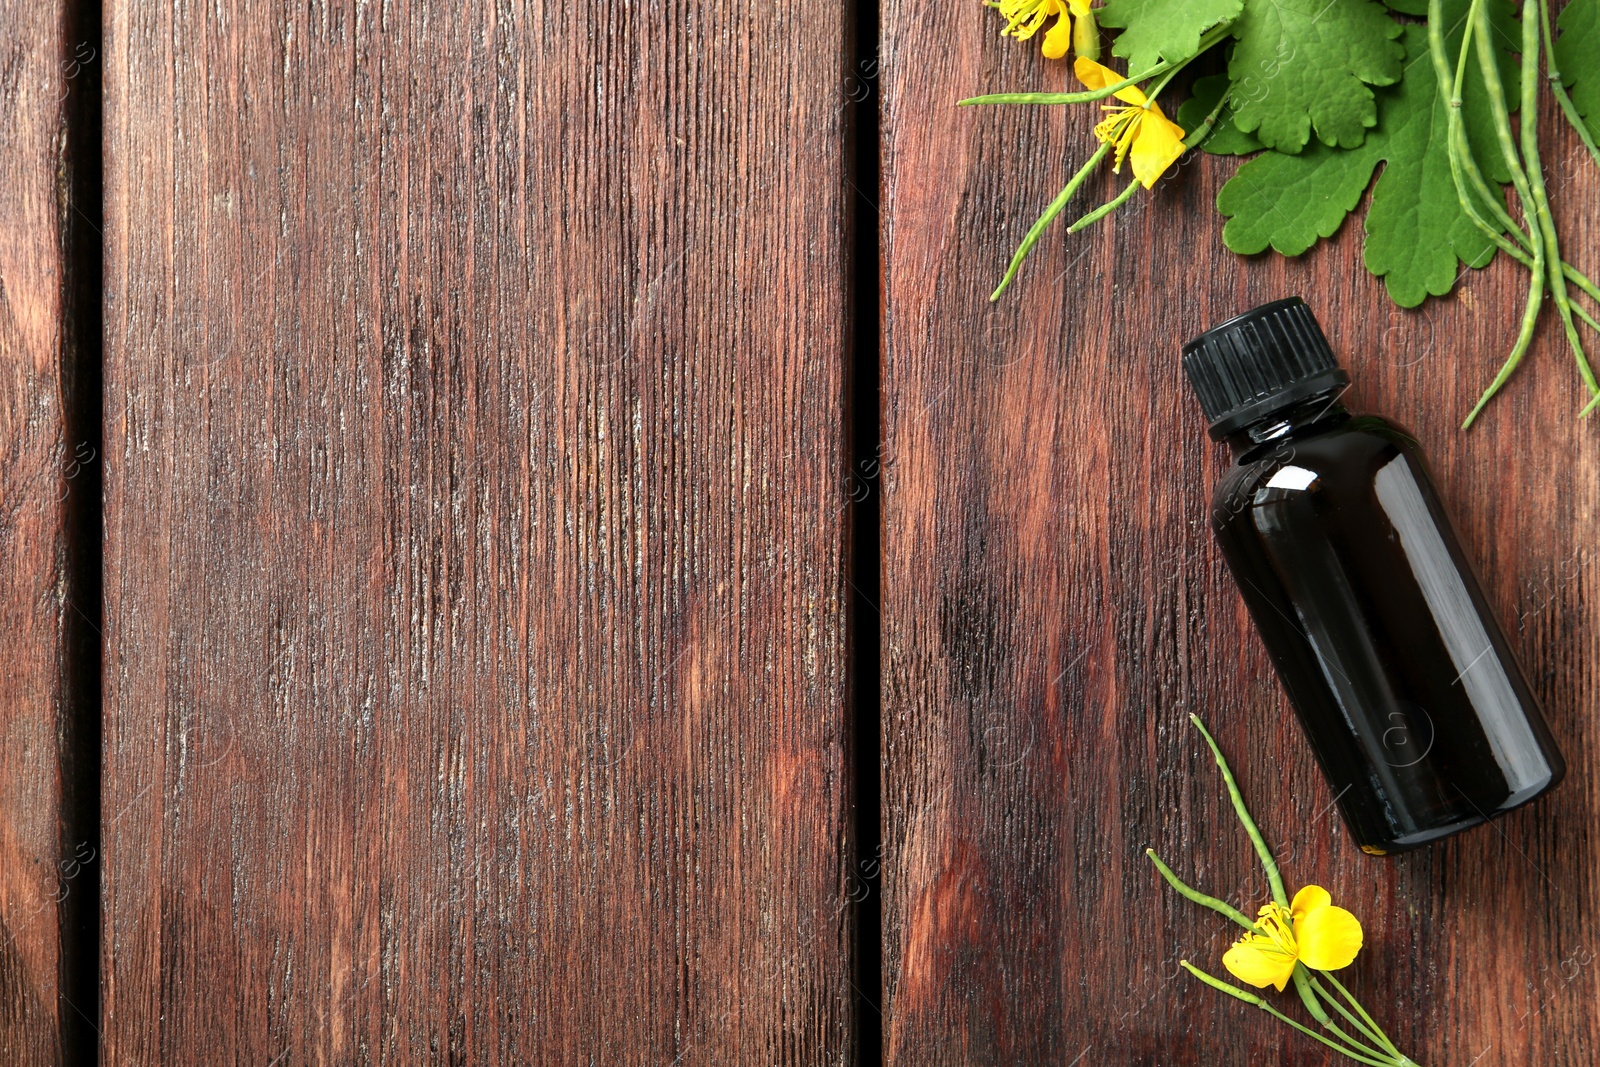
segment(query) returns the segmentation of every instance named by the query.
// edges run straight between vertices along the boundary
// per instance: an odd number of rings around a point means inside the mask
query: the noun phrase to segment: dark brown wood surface
[[[80,608],[67,572],[69,518],[85,489],[76,476],[92,458],[74,442],[66,386],[72,339],[65,325],[71,274],[67,264],[73,209],[65,156],[70,81],[82,71],[67,41],[61,6],[53,3],[6,3],[0,5],[0,209],[6,237],[0,243],[0,631],[5,641],[5,684],[0,690],[0,1062],[27,1067],[58,1062],[64,1017],[75,1009],[63,984],[62,918],[68,896],[85,891],[84,867],[94,859],[63,816],[64,772],[73,766],[70,755],[72,699],[67,647]]]
[[[1597,657],[1594,524],[1600,497],[1600,429],[1578,422],[1579,383],[1552,314],[1523,370],[1470,435],[1455,429],[1511,342],[1526,275],[1507,261],[1465,278],[1458,296],[1399,313],[1361,266],[1358,225],[1298,261],[1225,253],[1211,201],[1235,162],[1211,158],[1186,168],[1105,226],[1071,238],[1053,229],[1000,305],[985,300],[1026,226],[1093,146],[1094,109],[953,109],[974,92],[1068,88],[1066,68],[1000,36],[992,10],[911,0],[885,8],[883,185],[885,500],[883,515],[883,744],[885,748],[885,1037],[893,1064],[1221,1064],[1331,1061],[1325,1050],[1180,973],[1179,957],[1221,974],[1227,922],[1167,891],[1141,852],[1153,845],[1191,883],[1254,911],[1267,889],[1187,714],[1210,720],[1293,886],[1319,882],[1364,920],[1367,943],[1349,981],[1404,1047],[1426,1064],[1590,1064],[1595,1043],[1595,820]],[[1305,294],[1355,379],[1351,405],[1389,414],[1421,436],[1494,601],[1540,692],[1571,767],[1565,786],[1531,809],[1418,854],[1374,860],[1351,846],[1205,526],[1211,488],[1230,459],[1211,443],[1179,371],[1178,344],[1224,317],[1285,294]],[[1554,121],[1546,132],[1571,255],[1598,270],[1595,173]],[[1121,189],[1108,174],[1088,185],[1073,216]]]
[[[1233,161],[1193,164],[1104,227],[1072,237],[1051,231],[1008,296],[991,308],[985,299],[1027,225],[1090,149],[1094,108],[960,110],[953,103],[977,92],[1067,88],[1066,68],[998,35],[999,19],[983,6],[910,0],[884,7],[883,217],[884,307],[883,684],[886,1050],[893,1064],[1147,1064],[1322,1063],[1332,1059],[1257,1011],[1202,988],[1175,967],[1185,956],[1217,974],[1231,934],[1224,921],[1164,889],[1142,853],[1152,845],[1194,884],[1254,910],[1267,891],[1187,714],[1203,714],[1230,756],[1291,884],[1320,883],[1364,920],[1368,940],[1349,982],[1421,1063],[1591,1064],[1595,1045],[1597,867],[1595,769],[1600,746],[1590,722],[1600,685],[1594,525],[1600,500],[1600,444],[1595,423],[1578,423],[1579,380],[1550,315],[1526,366],[1470,434],[1455,429],[1511,342],[1526,275],[1505,261],[1466,278],[1458,297],[1398,313],[1360,265],[1358,225],[1299,261],[1224,253],[1212,200]],[[1181,379],[1177,346],[1194,333],[1254,304],[1291,293],[1310,300],[1355,379],[1349,402],[1407,423],[1421,439],[1570,762],[1566,784],[1532,808],[1428,850],[1388,860],[1363,857],[1348,841],[1204,522],[1211,488],[1225,465]],[[1595,171],[1553,121],[1546,132],[1570,252],[1591,271],[1600,267]],[[1108,174],[1085,188],[1083,210],[1121,189]]]
[[[844,325],[842,12],[838,6],[713,4],[203,4],[111,0],[106,24],[106,535],[104,1063],[129,1064],[838,1063],[847,1058],[853,1021],[846,886],[848,807],[840,417]]]

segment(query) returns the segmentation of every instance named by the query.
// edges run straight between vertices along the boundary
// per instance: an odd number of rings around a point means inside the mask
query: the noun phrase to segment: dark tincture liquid
[[[1412,848],[1476,824],[1535,798],[1559,782],[1565,767],[1528,685],[1465,557],[1416,444],[1405,432],[1377,417],[1351,415],[1335,401],[1344,379],[1303,304],[1294,299],[1265,306],[1200,337],[1184,349],[1191,379],[1218,367],[1232,381],[1194,381],[1218,437],[1229,442],[1237,462],[1214,493],[1211,525],[1354,838],[1364,851],[1380,855]],[[1211,366],[1190,366],[1196,350]]]

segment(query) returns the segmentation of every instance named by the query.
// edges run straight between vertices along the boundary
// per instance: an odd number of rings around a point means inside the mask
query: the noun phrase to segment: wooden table
[[[1528,363],[1474,431],[1454,428],[1509,344],[1523,276],[1502,260],[1416,313],[1396,312],[1360,265],[1358,226],[1297,261],[1223,253],[1212,198],[1234,163],[1201,159],[1098,230],[1047,237],[1006,300],[984,299],[1012,247],[1088,143],[1092,109],[956,111],[973,91],[1066,86],[1066,70],[996,36],[996,17],[975,2],[822,5],[6,0],[0,312],[0,587],[9,680],[0,699],[0,1061],[118,1064],[1197,1064],[1322,1061],[1307,1043],[1180,975],[1178,957],[1216,964],[1229,932],[1158,884],[1141,851],[1153,845],[1194,881],[1251,908],[1266,892],[1186,715],[1203,713],[1228,751],[1292,883],[1320,882],[1363,918],[1369,939],[1350,981],[1426,1064],[1589,1064],[1594,1060],[1597,698],[1600,454],[1551,315]],[[1353,400],[1406,421],[1423,440],[1571,764],[1567,784],[1533,808],[1424,852],[1378,861],[1350,846],[1202,521],[1223,464],[1179,378],[1179,341],[1239,309],[1291,292],[1310,298],[1356,379]],[[1547,115],[1569,249],[1600,268],[1596,174]]]

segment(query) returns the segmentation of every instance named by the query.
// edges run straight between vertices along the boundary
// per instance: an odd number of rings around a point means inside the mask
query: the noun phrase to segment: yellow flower
[[[1362,946],[1363,932],[1359,922],[1351,912],[1332,905],[1330,893],[1317,885],[1302,887],[1287,910],[1274,901],[1261,907],[1257,923],[1264,933],[1248,932],[1223,955],[1223,965],[1237,978],[1260,989],[1272,984],[1280,993],[1290,979],[1297,961],[1312,969],[1330,971],[1349,966]]]
[[[986,0],[988,6],[997,7],[1009,25],[1001,33],[1023,41],[1032,38],[1051,16],[1057,16],[1056,22],[1046,31],[1042,44],[1042,53],[1046,58],[1059,59],[1067,54],[1071,41],[1071,20],[1068,6],[1075,10],[1080,7],[1087,10],[1088,0]]]
[[[1148,99],[1138,87],[1130,85],[1112,94],[1124,105],[1103,105],[1110,114],[1094,128],[1095,135],[1102,141],[1116,147],[1114,170],[1119,172],[1124,159],[1131,156],[1133,173],[1146,188],[1150,188],[1183,153],[1185,131],[1166,117],[1157,103]],[[1079,80],[1090,89],[1098,90],[1125,80],[1123,76],[1085,56],[1078,56],[1074,69]]]

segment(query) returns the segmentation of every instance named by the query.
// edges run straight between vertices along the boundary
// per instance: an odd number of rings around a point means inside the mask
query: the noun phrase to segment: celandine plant
[[[1189,717],[1210,747],[1227,788],[1233,807],[1265,870],[1273,899],[1262,906],[1254,920],[1223,900],[1201,893],[1180,880],[1151,848],[1145,852],[1165,879],[1183,896],[1226,917],[1245,929],[1243,936],[1222,956],[1222,965],[1239,980],[1258,989],[1272,987],[1280,993],[1291,983],[1318,1030],[1289,1016],[1263,997],[1219,979],[1183,959],[1180,966],[1209,986],[1255,1007],[1356,1062],[1383,1067],[1418,1067],[1417,1062],[1401,1052],[1357,1000],[1331,973],[1351,964],[1364,943],[1362,927],[1353,913],[1333,905],[1330,893],[1318,885],[1306,885],[1289,899],[1276,863],[1246,806],[1230,769],[1217,744],[1197,716]]]
[[[1528,296],[1511,350],[1462,425],[1470,425],[1524,359],[1546,301],[1555,307],[1578,370],[1583,416],[1600,407],[1600,387],[1586,354],[1580,326],[1600,332],[1600,321],[1579,298],[1600,302],[1600,287],[1564,258],[1534,120],[1546,92],[1593,162],[1600,162],[1600,0],[1569,0],[1553,20],[1550,0],[1109,0],[987,0],[1006,21],[1001,33],[1024,41],[1039,36],[1044,57],[1063,60],[1071,51],[1082,92],[991,94],[962,104],[1099,105],[1107,114],[1093,129],[1099,145],[1028,231],[991,299],[999,298],[1043,234],[1108,155],[1115,172],[1130,164],[1133,178],[1118,196],[1068,225],[1071,234],[1104,218],[1156,183],[1188,150],[1250,157],[1217,193],[1224,246],[1244,255],[1270,248],[1293,257],[1335,233],[1372,188],[1365,212],[1363,261],[1401,308],[1450,292],[1461,276],[1503,254],[1528,270]],[[1184,69],[1210,51],[1225,63],[1225,73],[1193,79],[1183,105],[1170,118],[1158,102]],[[1111,54],[1126,61],[1129,77],[1100,63],[1101,26],[1112,29]]]

